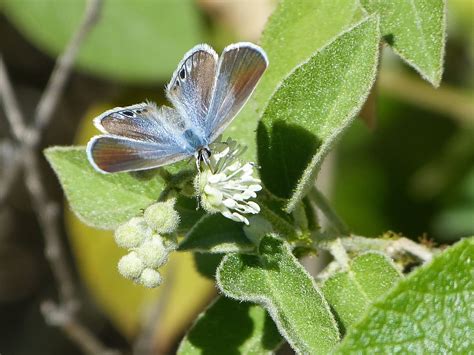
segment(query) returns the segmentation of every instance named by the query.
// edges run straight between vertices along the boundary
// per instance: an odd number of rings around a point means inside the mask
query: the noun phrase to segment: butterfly
[[[147,102],[125,107],[119,107],[106,111],[94,119],[94,125],[104,134],[93,137],[89,142],[86,149],[88,159],[94,168],[101,173],[123,172],[150,169],[169,164],[194,156],[198,167],[202,161],[208,162],[211,154],[209,145],[217,139],[238,113],[252,93],[268,65],[268,59],[263,49],[253,43],[241,42],[227,46],[220,57],[209,45],[200,44],[188,51],[178,66],[166,88],[166,95],[173,107],[163,106],[159,107],[152,103]]]

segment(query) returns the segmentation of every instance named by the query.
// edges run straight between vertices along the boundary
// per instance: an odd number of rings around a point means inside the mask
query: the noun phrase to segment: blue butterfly
[[[209,147],[231,122],[250,96],[268,65],[268,59],[263,49],[251,43],[242,42],[227,46],[219,58],[215,51],[206,44],[197,45],[185,54],[166,89],[166,94],[173,107],[162,106],[158,107],[152,103],[142,103],[126,107],[118,107],[105,112],[94,119],[95,126],[104,134],[93,137],[87,145],[87,155],[90,162],[97,171],[104,173],[135,171],[154,168],[179,161],[194,155],[198,164],[203,161],[208,162],[211,153]]]

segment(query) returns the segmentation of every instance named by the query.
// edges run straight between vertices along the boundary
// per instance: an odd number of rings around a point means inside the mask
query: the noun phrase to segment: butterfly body
[[[143,103],[126,107],[118,107],[105,112],[94,119],[94,124],[103,134],[92,138],[86,147],[89,160],[96,170],[103,173],[143,170],[157,167],[175,162],[194,155],[198,163],[207,161],[211,153],[209,147],[230,123],[252,93],[258,81],[268,65],[268,61],[262,49],[254,44],[242,42],[225,47],[220,59],[213,49],[207,45],[199,45],[190,50],[184,57],[166,88],[166,94],[173,107],[164,106],[158,107],[152,103]]]

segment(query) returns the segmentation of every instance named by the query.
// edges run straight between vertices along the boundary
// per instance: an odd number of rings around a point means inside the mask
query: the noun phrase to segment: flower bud
[[[157,268],[165,264],[168,258],[169,253],[168,249],[164,245],[162,237],[158,235],[154,235],[152,238],[144,242],[140,247],[136,249],[138,256],[148,268]]]
[[[144,263],[142,261],[135,252],[131,252],[121,258],[118,264],[118,270],[122,276],[128,279],[134,279],[138,278],[141,274],[145,267]]]
[[[143,217],[134,217],[127,222],[123,224],[117,228],[114,235],[116,243],[121,247],[127,249],[139,246],[144,240],[152,235],[152,230],[148,225]]]
[[[178,214],[176,210],[174,209],[175,199],[171,199],[165,202],[159,202],[154,204],[150,206],[145,210],[144,217],[147,223],[152,229],[158,233],[166,234],[171,233],[175,231],[179,223],[180,219]]]
[[[153,288],[157,287],[161,284],[162,280],[161,276],[159,272],[155,270],[150,268],[145,268],[141,274],[139,279],[139,283],[148,288]]]

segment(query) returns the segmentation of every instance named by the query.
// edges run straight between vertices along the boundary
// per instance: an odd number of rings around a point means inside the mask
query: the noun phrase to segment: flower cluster
[[[260,180],[253,177],[253,171],[254,165],[250,163],[243,164],[238,160],[238,156],[242,154],[244,149],[235,142],[236,141],[229,140],[222,144],[225,148],[219,152],[212,155],[209,159],[209,163],[203,165],[203,170],[196,176],[195,183],[196,192],[200,199],[200,203],[203,209],[210,213],[220,213],[224,216],[235,221],[250,224],[244,214],[256,214],[260,212],[259,204],[249,200],[256,197],[256,192],[261,190]]]
[[[167,200],[169,201],[155,203],[147,208],[142,217],[134,217],[124,224],[118,227],[115,233],[115,240],[118,245],[129,250],[128,254],[121,258],[118,264],[118,269],[122,276],[142,285],[149,288],[158,287],[162,281],[161,274],[156,270],[167,262],[169,254],[177,248],[176,240],[162,235],[171,233],[175,231],[179,222],[179,216],[174,208],[175,200]]]

